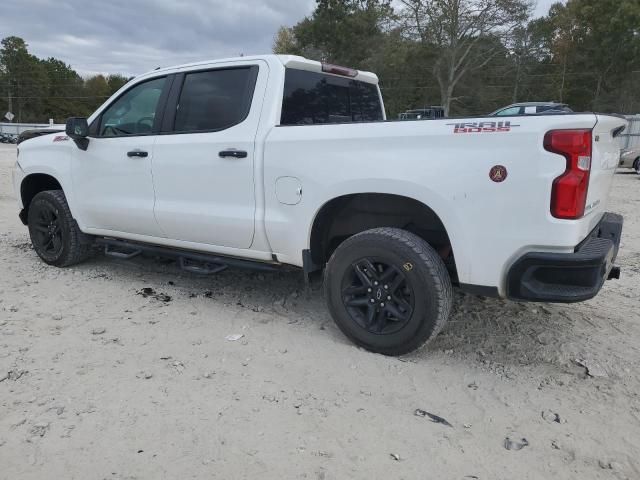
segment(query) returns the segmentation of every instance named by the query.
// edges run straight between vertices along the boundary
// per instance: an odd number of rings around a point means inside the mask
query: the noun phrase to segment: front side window
[[[379,121],[383,119],[382,108],[377,86],[373,84],[342,77],[295,69],[286,69],[281,121],[281,125],[299,125]]]
[[[186,73],[177,108],[174,129],[176,133],[183,132],[219,131],[241,123],[247,116],[250,109],[257,73],[257,67],[243,67],[190,73]]]
[[[99,132],[99,136],[109,137],[113,136],[142,135],[151,133],[154,124],[157,107],[166,79],[166,77],[155,79],[136,85],[119,98],[102,113]]]

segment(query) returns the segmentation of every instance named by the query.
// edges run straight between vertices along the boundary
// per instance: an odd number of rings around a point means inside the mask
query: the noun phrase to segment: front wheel
[[[450,278],[442,260],[435,250],[421,238],[409,232],[394,228],[377,228],[354,235],[342,243],[333,254],[326,267],[324,287],[329,310],[341,331],[355,343],[371,351],[388,355],[401,355],[415,350],[437,335],[446,323],[451,309],[453,293]]]
[[[66,267],[77,263],[89,257],[92,251],[92,238],[80,231],[77,224],[73,218],[64,194],[61,190],[42,191],[36,195],[29,206],[28,215],[28,224],[30,236],[34,249],[41,259],[48,264],[60,267]]]
[[[640,175],[640,157],[636,158],[634,163],[633,168],[635,169],[636,173]]]

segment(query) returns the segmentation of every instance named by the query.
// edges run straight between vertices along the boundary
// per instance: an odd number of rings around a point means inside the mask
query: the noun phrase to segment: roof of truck
[[[265,55],[244,56],[218,59],[213,59],[202,61],[160,68],[150,72],[146,72],[144,75],[174,70],[207,65],[218,63],[263,60],[268,62],[276,59],[286,67],[322,73],[322,67],[323,63],[305,58],[300,56],[290,55],[265,54]],[[357,70],[357,74],[354,78],[360,81],[377,84],[379,79],[376,74],[367,71]]]

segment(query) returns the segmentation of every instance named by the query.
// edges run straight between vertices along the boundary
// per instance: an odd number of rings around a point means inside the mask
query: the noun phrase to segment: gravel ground
[[[456,293],[456,306],[448,327],[428,348],[402,358],[390,358],[366,352],[350,344],[335,327],[324,306],[319,282],[305,290],[300,272],[257,273],[229,270],[211,278],[188,275],[171,264],[142,259],[124,263],[101,255],[72,269],[57,269],[40,262],[31,248],[26,229],[19,222],[9,171],[15,160],[15,146],[0,145],[0,479],[173,479],[178,478],[349,479],[640,479],[640,380],[637,373],[640,362],[640,177],[623,171],[616,175],[610,209],[625,216],[625,231],[619,259],[623,279],[608,282],[597,299],[576,305],[521,304]],[[417,409],[442,417],[447,423],[435,422]]]

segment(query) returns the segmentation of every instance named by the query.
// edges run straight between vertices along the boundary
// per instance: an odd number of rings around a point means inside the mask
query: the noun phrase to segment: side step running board
[[[175,260],[180,268],[191,273],[208,275],[218,273],[229,267],[266,271],[273,271],[278,269],[278,265],[264,263],[256,261],[213,255],[205,253],[196,253],[184,250],[167,247],[163,247],[109,238],[98,238],[95,243],[105,247],[104,252],[106,256],[127,260],[142,254],[148,254]]]
[[[206,262],[195,262],[192,260],[183,256],[178,258],[178,264],[180,268],[184,270],[192,273],[208,275],[218,273],[228,268],[228,265],[218,263]]]
[[[142,250],[138,249],[132,250],[129,252],[121,252],[113,250],[113,246],[109,245],[105,245],[104,255],[112,257],[127,260],[135,257],[141,254]]]

